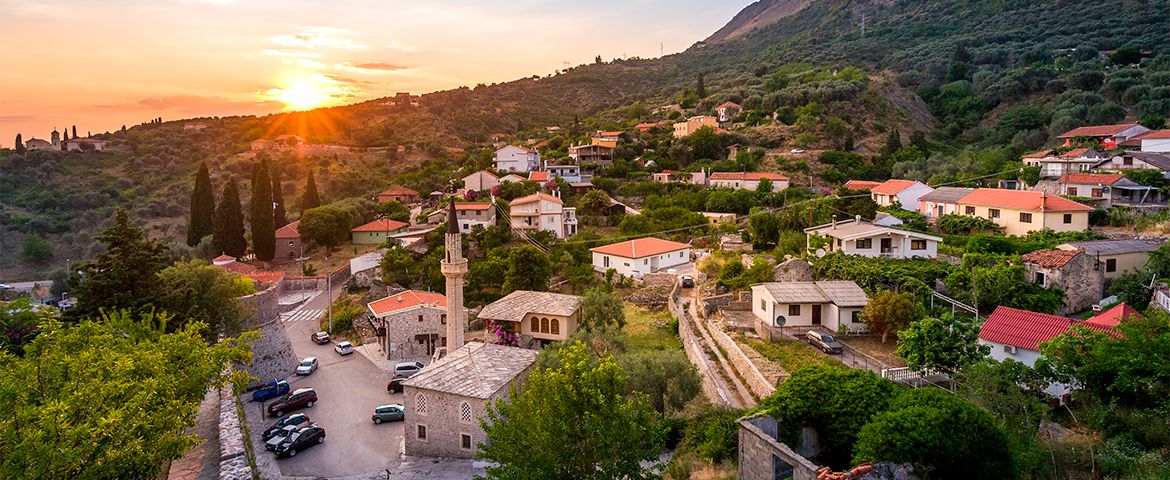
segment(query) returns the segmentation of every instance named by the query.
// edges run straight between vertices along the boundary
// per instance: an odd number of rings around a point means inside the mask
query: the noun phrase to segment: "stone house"
[[[1085,253],[1083,249],[1075,250],[1038,250],[1021,256],[1023,265],[1031,281],[1046,288],[1059,288],[1063,291],[1064,299],[1063,305],[1055,313],[1059,315],[1067,315],[1087,310],[1102,299],[1104,288],[1104,276],[1095,259]]]
[[[411,456],[474,459],[481,443],[488,441],[478,422],[487,417],[488,404],[498,399],[507,399],[512,387],[521,388],[536,361],[537,351],[493,344],[473,342],[461,347],[428,366],[404,383],[404,404],[407,414],[404,422],[405,454]]]
[[[434,354],[435,350],[446,345],[446,296],[437,293],[408,290],[393,294],[366,305],[373,317],[373,322],[377,331],[380,335],[380,342],[387,359],[400,360],[426,358]]]
[[[497,343],[505,340],[493,334],[497,328],[514,336],[518,346],[529,348],[538,348],[551,342],[567,340],[577,329],[581,297],[564,294],[518,290],[484,307],[476,318],[484,321],[486,330],[485,341]]]
[[[303,255],[304,251],[312,247],[302,240],[298,229],[299,219],[275,230],[275,237],[276,239],[274,261],[291,261]]]
[[[1082,250],[1099,263],[1107,283],[1125,274],[1139,271],[1144,268],[1149,259],[1149,253],[1157,249],[1160,245],[1140,240],[1122,239],[1107,239],[1090,241],[1074,242],[1059,245],[1055,248],[1062,250]]]

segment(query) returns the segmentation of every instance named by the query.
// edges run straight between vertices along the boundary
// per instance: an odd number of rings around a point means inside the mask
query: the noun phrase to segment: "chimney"
[[[835,214],[832,215],[831,229],[836,229],[837,221],[837,215]]]
[[[855,222],[858,224],[862,223],[861,222],[861,216],[859,215],[855,215]]]
[[[1042,214],[1046,209],[1046,200],[1047,196],[1046,192],[1042,192],[1040,204],[1040,210]]]

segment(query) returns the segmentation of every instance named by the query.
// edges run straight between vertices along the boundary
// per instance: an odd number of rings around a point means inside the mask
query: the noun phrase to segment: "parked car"
[[[285,427],[292,426],[296,426],[298,427],[309,422],[310,420],[308,416],[302,413],[297,413],[285,416],[275,422],[273,426],[270,427],[262,433],[262,439],[267,440],[271,439],[279,431]]]
[[[355,353],[351,343],[347,341],[343,341],[336,344],[334,348],[336,352],[343,356]]]
[[[330,334],[324,331],[319,331],[311,334],[311,340],[317,344],[321,345],[330,343]]]
[[[278,445],[307,425],[287,425],[275,431],[269,439],[265,440],[265,447],[267,450],[274,451]]]
[[[681,278],[681,286],[684,288],[690,288],[694,287],[694,278],[690,275],[683,275]]]
[[[308,375],[314,372],[318,368],[319,364],[317,357],[307,357],[299,364],[296,370],[296,375]]]
[[[400,421],[404,420],[404,406],[400,404],[390,404],[376,407],[372,416],[372,420],[375,424],[379,424],[390,421]]]
[[[809,344],[821,350],[826,353],[832,354],[837,353],[841,353],[843,349],[842,345],[831,335],[814,331],[810,331],[806,334],[806,338]]]
[[[400,377],[409,378],[418,373],[424,368],[424,365],[418,362],[401,362],[396,364],[395,369],[395,375]]]
[[[388,382],[387,387],[387,391],[390,393],[400,393],[404,391],[404,387],[402,383],[408,378],[405,377],[395,377]]]
[[[790,153],[795,154],[805,153],[805,150],[801,148],[794,148],[790,150]]]
[[[296,455],[300,451],[310,447],[324,442],[326,435],[325,430],[321,427],[314,425],[310,425],[292,434],[273,449],[278,457],[291,457]]]
[[[278,397],[287,394],[290,390],[289,384],[285,381],[281,380],[268,383],[268,384],[257,389],[252,392],[252,401],[263,401]]]
[[[303,388],[297,390],[275,402],[269,405],[268,412],[271,416],[280,416],[289,411],[312,406],[318,399],[317,393],[311,388]]]

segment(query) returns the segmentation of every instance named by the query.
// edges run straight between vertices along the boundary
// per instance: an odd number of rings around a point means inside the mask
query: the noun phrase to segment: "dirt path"
[[[169,471],[168,480],[217,480],[219,476],[220,455],[219,446],[219,398],[218,391],[210,389],[201,403],[196,419],[196,424],[187,431],[194,434],[200,439],[201,443],[187,451],[182,458],[172,463]]]

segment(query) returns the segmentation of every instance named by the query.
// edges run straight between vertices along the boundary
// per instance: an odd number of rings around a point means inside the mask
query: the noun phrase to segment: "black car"
[[[263,432],[262,436],[263,440],[267,441],[278,433],[282,429],[287,426],[307,424],[311,420],[308,416],[302,413],[298,413],[288,415],[280,419],[272,426]]]
[[[390,380],[387,385],[387,391],[390,393],[399,393],[403,392],[404,388],[403,383],[408,378],[399,376],[401,377],[396,377]]]
[[[325,441],[326,434],[324,428],[314,425],[310,425],[302,429],[291,435],[273,449],[278,457],[291,457],[296,455],[300,451]]]
[[[808,343],[821,350],[825,353],[834,354],[842,353],[843,347],[832,335],[815,331],[809,331],[806,336]]]
[[[694,278],[690,275],[683,275],[681,278],[681,286],[684,288],[690,288],[694,287]]]

